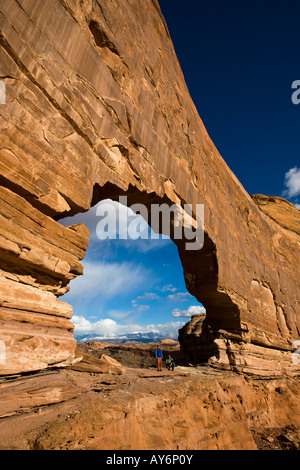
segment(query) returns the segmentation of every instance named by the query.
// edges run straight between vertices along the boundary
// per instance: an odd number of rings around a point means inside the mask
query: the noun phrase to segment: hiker
[[[157,369],[158,371],[162,371],[162,362],[163,354],[160,346],[158,345],[156,350],[155,352],[155,356],[157,359]]]
[[[174,371],[175,363],[174,359],[173,359],[170,354],[166,360],[166,365],[168,370],[170,370]]]

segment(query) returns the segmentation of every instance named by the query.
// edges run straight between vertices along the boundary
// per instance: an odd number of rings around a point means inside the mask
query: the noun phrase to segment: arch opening
[[[218,291],[218,268],[217,255],[214,243],[205,232],[203,246],[200,250],[186,250],[186,240],[184,236],[180,239],[174,235],[174,219],[171,212],[169,223],[169,236],[164,235],[164,227],[161,219],[159,227],[151,227],[151,220],[145,218],[145,214],[149,213],[153,205],[163,205],[172,206],[173,202],[165,196],[161,197],[154,193],[144,192],[130,185],[125,191],[110,183],[103,186],[96,184],[94,186],[91,207],[95,211],[99,205],[108,200],[126,205],[145,220],[146,224],[152,235],[155,234],[155,240],[162,240],[162,236],[172,245],[173,253],[175,248],[179,256],[179,262],[175,270],[181,271],[182,282],[185,286],[186,292],[180,292],[180,288],[173,286],[172,282],[166,283],[164,287],[169,286],[168,298],[178,298],[182,295],[182,301],[185,293],[190,299],[197,300],[198,308],[189,308],[197,306],[191,304],[188,309],[178,307],[173,309],[173,318],[185,318],[181,325],[178,324],[178,339],[180,343],[183,361],[197,363],[209,360],[214,355],[218,358],[218,347],[215,342],[215,338],[224,337],[224,332],[230,335],[236,335],[239,340],[240,329],[239,312],[227,293]],[[128,322],[143,308],[147,310],[148,306],[137,302],[132,304],[135,308],[134,314],[127,311],[128,315],[126,319],[126,311],[122,313],[113,312],[113,317],[110,325],[117,330],[118,320],[122,319]],[[148,295],[148,300],[161,299],[158,290],[151,292],[143,292]],[[66,218],[58,221],[64,224],[69,223],[70,219]],[[137,240],[130,240],[132,248]],[[146,208],[145,212],[138,210],[142,206]],[[80,221],[81,214],[77,214],[76,220]],[[165,331],[165,337],[172,336],[166,332],[171,329]],[[132,278],[134,279],[137,272],[133,271]],[[143,294],[137,295],[142,301]],[[126,276],[130,276],[129,268]],[[150,285],[154,289],[159,286]],[[67,294],[65,301],[69,302]],[[104,276],[105,269],[101,272]],[[106,324],[109,324],[108,317]]]

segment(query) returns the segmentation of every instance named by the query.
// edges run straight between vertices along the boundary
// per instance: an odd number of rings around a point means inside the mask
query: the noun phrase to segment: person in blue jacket
[[[162,362],[163,354],[160,346],[158,345],[156,350],[155,351],[155,356],[157,360],[157,369],[158,371],[162,371]]]

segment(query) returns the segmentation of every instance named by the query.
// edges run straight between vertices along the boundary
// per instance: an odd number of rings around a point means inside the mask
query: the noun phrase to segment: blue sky
[[[249,194],[260,193],[280,196],[283,190],[285,173],[295,166],[299,168],[300,132],[300,107],[293,104],[291,98],[293,91],[290,87],[295,80],[300,80],[299,55],[300,30],[299,26],[300,4],[299,0],[253,0],[249,1],[193,0],[186,2],[179,0],[160,0],[160,4],[168,25],[175,49],[185,76],[189,91],[210,136],[224,159],[243,185]]]
[[[75,326],[75,333],[81,336],[94,335],[99,338],[117,336],[140,332],[144,333],[153,332],[160,335],[176,339],[178,329],[189,320],[192,314],[205,312],[204,307],[195,300],[187,291],[185,287],[183,273],[176,246],[166,237],[155,235],[141,217],[134,214],[127,207],[111,201],[103,201],[86,213],[61,220],[64,225],[83,222],[90,229],[90,243],[84,261],[84,274],[70,282],[71,290],[60,299],[73,305],[73,322]],[[126,230],[117,231],[117,239],[99,239],[99,225],[102,221],[111,221],[103,210],[103,218],[96,214],[99,206],[110,203],[117,212],[118,220],[124,220],[127,212],[128,221],[139,220],[141,225],[137,228],[137,233],[146,233],[147,237],[135,240],[118,238],[120,233],[124,234]]]
[[[292,82],[300,80],[299,59],[300,29],[299,24],[300,4],[298,0],[273,1],[259,0],[248,1],[198,0],[160,0],[160,4],[168,26],[190,93],[210,136],[224,159],[250,194],[259,193],[270,195],[284,196],[300,208],[300,106],[292,103]],[[70,283],[71,291],[60,299],[73,305],[75,334],[93,334],[99,337],[124,335],[129,332],[156,331],[165,336],[176,338],[178,328],[188,321],[191,314],[203,311],[203,307],[186,291],[182,269],[176,247],[168,239],[150,240],[98,240],[95,227],[99,221],[94,208],[89,212],[61,222],[65,225],[83,222],[91,229],[90,245],[84,262],[84,275]],[[125,214],[122,206],[120,216]]]

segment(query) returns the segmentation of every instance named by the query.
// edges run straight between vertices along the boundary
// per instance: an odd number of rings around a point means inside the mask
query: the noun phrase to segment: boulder
[[[102,354],[100,358],[95,357],[90,354],[85,353],[77,349],[76,348],[75,356],[77,357],[77,361],[72,364],[71,367],[72,370],[101,374],[105,374],[120,375],[124,374],[126,370],[120,363],[111,357],[104,354]]]

